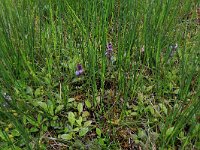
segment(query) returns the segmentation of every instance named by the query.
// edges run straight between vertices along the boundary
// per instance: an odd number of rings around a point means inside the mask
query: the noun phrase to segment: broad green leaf
[[[29,132],[33,133],[39,131],[38,128],[34,127],[30,129]]]
[[[76,107],[77,109],[78,104],[75,100],[72,104],[74,108]]]
[[[42,115],[40,114],[38,114],[37,120],[39,124],[42,122]]]
[[[146,137],[146,133],[141,129],[139,129],[138,133],[138,137],[142,139],[144,139]]]
[[[87,100],[86,99],[85,104],[87,107],[87,108],[91,108],[91,104],[89,100]]]
[[[147,93],[148,92],[152,90],[153,88],[153,86],[150,86],[146,88]]]
[[[35,94],[35,97],[39,96],[41,92],[40,93],[40,88],[37,88],[35,91],[34,96]]]
[[[152,139],[156,140],[159,136],[159,134],[155,132],[151,132],[150,135],[152,138]]]
[[[77,107],[79,114],[83,111],[83,104],[81,103],[79,103]]]
[[[36,126],[38,127],[39,125],[33,118],[27,117],[26,118],[31,125]]]
[[[174,127],[170,127],[166,132],[166,137],[169,137],[172,133],[174,129]]]
[[[96,128],[96,132],[99,137],[101,137],[101,130],[98,128]]]
[[[48,127],[45,125],[43,126],[42,127],[42,131],[47,131]]]
[[[150,105],[149,104],[148,109],[153,116],[155,113],[154,108]]]
[[[21,150],[21,148],[17,146],[14,146],[14,150]]]
[[[96,99],[97,104],[100,104],[101,98],[100,96],[97,96]]]
[[[184,138],[184,132],[182,130],[179,134],[180,139],[181,138]]]
[[[76,120],[77,123],[80,127],[82,122],[82,117],[80,116],[78,120]]]
[[[48,111],[53,117],[54,113],[54,106],[51,100],[48,100]]]
[[[82,128],[79,132],[79,136],[84,136],[86,133],[87,135],[87,133],[89,130],[87,127],[86,128]]]
[[[60,137],[65,140],[71,140],[72,139],[72,135],[70,134],[62,134]]]
[[[138,135],[136,134],[131,134],[131,137],[134,141],[138,139]]]
[[[136,107],[135,105],[131,108],[135,111],[137,111],[139,109],[137,105]]]
[[[68,115],[68,119],[71,125],[73,126],[75,122],[75,116],[73,112],[69,112]]]
[[[165,105],[161,103],[159,105],[162,111],[167,115],[167,109]]]
[[[131,112],[130,115],[133,116],[137,116],[139,114],[136,112]]]
[[[61,111],[64,107],[64,105],[60,105],[56,108],[55,113],[56,114]]]
[[[52,119],[55,121],[58,120],[58,116],[54,116]]]
[[[0,139],[4,140],[5,142],[6,140],[6,138],[2,130],[0,130]]]
[[[73,98],[69,98],[68,101],[69,102],[75,101],[75,99]]]
[[[100,145],[104,145],[104,143],[105,139],[101,138],[100,139],[99,137],[98,142]]]
[[[92,121],[90,119],[88,122],[87,120],[84,124],[84,127],[87,127],[91,125]]]
[[[43,87],[40,87],[36,89],[34,93],[35,97],[37,97],[43,94],[43,89],[42,91]]]
[[[87,111],[83,111],[82,116],[83,118],[86,117],[90,116],[90,113]]]
[[[144,97],[145,96],[141,93],[138,93],[138,99],[141,103],[143,101]]]
[[[20,134],[18,130],[15,129],[11,131],[11,135],[15,137],[21,136],[20,135]]]
[[[46,103],[40,101],[39,100],[38,105],[42,108],[47,112],[48,112],[48,108]]]
[[[79,131],[79,129],[81,129],[77,127],[72,130],[75,132]]]
[[[137,139],[133,141],[136,143],[134,144],[139,144],[140,142],[141,141]]]
[[[114,125],[119,125],[120,119],[112,119],[114,120],[106,121]]]
[[[32,88],[28,86],[26,89],[26,93],[32,96],[33,94],[33,89]]]
[[[172,93],[177,94],[178,94],[180,90],[181,89],[177,89]]]
[[[27,123],[27,119],[25,118],[27,118],[24,114],[22,118],[23,124],[26,124]]]

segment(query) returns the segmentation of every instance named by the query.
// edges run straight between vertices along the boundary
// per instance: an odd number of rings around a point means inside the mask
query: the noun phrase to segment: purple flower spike
[[[83,69],[81,64],[78,64],[77,67],[78,70],[82,70]]]
[[[108,51],[112,51],[113,50],[111,41],[110,43],[107,44],[107,49]]]
[[[111,42],[107,44],[107,49],[105,55],[106,55],[108,59],[111,59],[113,50],[112,43]]]
[[[77,66],[77,71],[75,72],[76,76],[78,76],[82,75],[84,71],[82,66],[83,65],[79,64]]]

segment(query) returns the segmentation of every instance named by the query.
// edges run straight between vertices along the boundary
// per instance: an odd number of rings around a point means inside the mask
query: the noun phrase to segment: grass
[[[114,0],[105,1],[93,0],[66,1],[62,0],[55,1],[49,0],[22,1],[6,0],[0,0],[0,80],[0,145],[1,149],[108,149],[200,149],[200,104],[199,100],[200,96],[200,53],[199,48],[200,44],[199,23],[200,18],[198,2],[189,0],[160,1]],[[77,68],[78,63],[82,68]],[[110,42],[110,48],[107,47]],[[75,73],[79,73],[78,77]]]

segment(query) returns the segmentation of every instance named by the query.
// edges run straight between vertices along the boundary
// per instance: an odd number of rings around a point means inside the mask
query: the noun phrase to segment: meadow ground
[[[45,150],[80,149],[84,150],[119,149],[134,149],[139,150],[151,149],[155,150],[160,149],[168,150],[179,149],[200,149],[200,34],[200,2],[192,0],[86,0],[0,0],[0,137],[0,150],[7,150],[12,149],[17,150],[26,149]]]

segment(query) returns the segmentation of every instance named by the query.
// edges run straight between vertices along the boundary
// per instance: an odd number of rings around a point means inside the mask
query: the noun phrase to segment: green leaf
[[[15,129],[11,131],[11,135],[15,137],[21,136],[20,135],[20,134],[18,130]]]
[[[71,140],[72,139],[72,135],[70,134],[62,134],[60,137],[65,140]]]
[[[98,142],[100,145],[106,145],[104,143],[105,139],[101,138],[100,139],[99,137]]]
[[[133,116],[138,116],[138,113],[136,112],[131,112],[130,115]]]
[[[167,109],[165,105],[161,103],[159,105],[162,111],[167,115]]]
[[[48,130],[46,129],[48,129],[46,125],[42,125],[42,130],[40,130],[44,132]]]
[[[69,98],[68,101],[68,103],[71,102],[75,101],[75,98]]]
[[[79,131],[79,129],[81,129],[77,127],[72,130],[75,132]]]
[[[6,138],[4,134],[6,134],[2,132],[4,131],[0,130],[0,139],[4,140],[5,142],[6,140]]]
[[[141,141],[137,139],[133,141],[136,143],[134,144],[139,144],[140,142]]]
[[[14,150],[21,150],[21,148],[17,146],[14,146]]]
[[[166,132],[166,137],[169,137],[172,133],[174,129],[174,127],[170,127]]]
[[[101,98],[100,96],[97,96],[96,99],[97,104],[100,104]]]
[[[142,139],[144,139],[146,137],[146,133],[141,129],[139,129],[138,133],[138,137]]]
[[[33,94],[33,89],[32,88],[28,86],[26,89],[26,92],[27,94],[32,96]]]
[[[155,132],[151,132],[150,134],[150,138],[151,136],[153,140],[154,140],[158,139],[159,135],[159,134]]]
[[[53,117],[54,113],[54,106],[51,100],[48,100],[48,111]]]
[[[33,133],[39,131],[38,128],[34,127],[30,129],[29,132]]]
[[[58,120],[58,116],[55,116],[51,119],[55,121]]]
[[[153,88],[153,86],[150,86],[146,88],[147,93],[148,92],[152,90]]]
[[[56,108],[55,113],[56,114],[61,111],[64,107],[64,105],[60,105]]]
[[[39,97],[38,96],[42,95],[43,92],[42,89],[44,87],[40,87],[36,89],[34,93],[35,97]]]
[[[79,103],[77,107],[79,114],[83,111],[83,104],[81,103]]]
[[[178,94],[180,90],[181,89],[177,89],[172,93],[177,94]]]
[[[80,116],[78,120],[76,120],[77,123],[80,127],[82,122],[82,117]]]
[[[68,115],[68,119],[71,125],[73,126],[75,122],[75,116],[73,112],[69,112]]]
[[[86,134],[88,134],[86,133],[90,130],[87,128],[82,128],[79,132],[79,136],[84,136]]]
[[[83,119],[85,117],[91,116],[89,115],[91,114],[87,111],[84,111],[82,114]]]
[[[138,135],[136,134],[131,134],[131,138],[135,141],[136,140],[138,140]]]
[[[153,116],[155,113],[154,108],[150,105],[149,104],[148,109]]]
[[[85,104],[87,107],[87,108],[91,108],[91,104],[89,100],[87,100],[86,99]]]
[[[27,117],[26,118],[31,125],[36,126],[38,127],[39,125],[33,118]]]
[[[101,137],[101,130],[98,128],[96,128],[96,132],[99,137]]]
[[[144,97],[145,96],[141,93],[138,93],[138,99],[141,103],[143,101]]]
[[[48,108],[46,103],[40,101],[38,102],[37,102],[40,107],[42,108],[47,112],[48,112]]]
[[[42,115],[40,114],[38,114],[37,120],[39,124],[42,122]]]
[[[90,119],[88,122],[87,120],[84,124],[84,127],[87,127],[91,125],[92,121]]]

